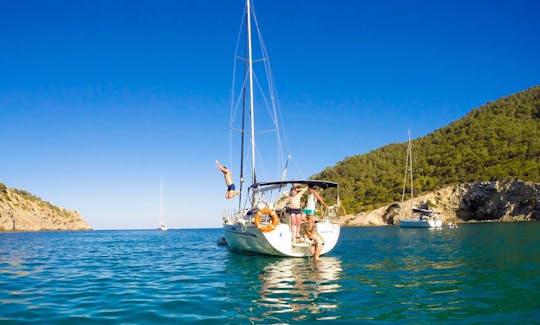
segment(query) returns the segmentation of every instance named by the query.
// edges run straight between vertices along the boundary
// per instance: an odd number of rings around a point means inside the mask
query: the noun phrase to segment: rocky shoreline
[[[10,188],[0,182],[0,232],[37,231],[64,231],[91,230],[90,226],[80,215],[77,211],[71,211],[60,208],[42,200],[35,196],[27,192]]]
[[[412,205],[418,207],[425,207],[441,213],[440,217],[445,225],[449,222],[507,222],[540,220],[540,184],[516,180],[512,181],[477,182],[468,184],[458,184],[446,187],[433,192],[420,195],[412,200],[408,200],[403,203],[404,210],[408,211]],[[399,224],[401,208],[401,202],[391,204],[380,207],[372,211],[343,216],[340,221],[342,226],[373,226],[394,225]]]

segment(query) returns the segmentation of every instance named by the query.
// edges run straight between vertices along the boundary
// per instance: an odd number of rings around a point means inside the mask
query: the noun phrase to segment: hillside
[[[476,181],[498,181],[518,179],[531,182],[540,182],[540,86],[536,86],[524,91],[498,100],[472,110],[464,117],[424,137],[412,141],[415,193],[421,194],[459,183],[472,183]],[[400,201],[403,188],[403,177],[405,165],[407,142],[384,146],[366,154],[349,157],[331,167],[327,168],[312,178],[334,181],[340,183],[342,189],[341,194],[345,208],[349,214],[373,209],[393,202]],[[414,135],[414,126],[411,131]]]
[[[69,211],[55,206],[38,198],[28,192],[10,188],[0,182],[0,232],[11,231],[32,231],[55,230],[89,230],[91,229],[85,220],[75,211]]]

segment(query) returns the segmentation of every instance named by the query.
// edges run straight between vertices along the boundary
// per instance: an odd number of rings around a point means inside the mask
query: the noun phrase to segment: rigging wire
[[[253,133],[275,133],[275,143],[276,151],[275,158],[277,166],[276,179],[281,178],[289,163],[285,160],[284,147],[290,152],[283,119],[280,113],[280,109],[268,54],[259,25],[253,4],[250,7],[253,27],[257,37],[256,45],[257,53],[262,58],[258,59],[251,58],[251,63],[263,63],[259,68],[251,71],[257,91],[257,101],[261,101],[261,106],[266,106],[269,120],[264,123],[270,123],[272,127],[266,130],[253,131],[245,129],[245,120],[248,114],[247,101],[251,100],[247,91],[248,79],[247,67],[249,60],[247,53],[247,28],[248,6],[245,4],[236,44],[233,68],[233,81],[231,89],[231,108],[229,126],[229,151],[231,166],[234,165],[233,156],[236,139],[235,133],[240,132],[240,188],[239,207],[241,206],[244,178],[244,172],[246,168],[245,155],[250,154],[257,158],[252,162],[254,166],[256,161],[261,173],[266,174],[265,165],[260,155],[259,148],[253,149],[245,144],[245,135]],[[267,83],[264,87],[257,75],[256,71],[265,73]],[[240,80],[239,69],[241,61],[244,68],[241,83],[236,83]],[[252,182],[256,182],[257,176],[253,170]],[[243,50],[243,56],[238,54]],[[241,126],[238,120],[241,116]]]
[[[252,10],[260,47],[264,63],[265,71],[267,78],[267,86],[269,90],[271,105],[266,106],[272,108],[272,119],[274,123],[276,131],[276,143],[278,159],[279,172],[284,166],[284,156],[280,128],[280,126],[283,130],[285,144],[288,152],[290,152],[284,128],[284,124],[278,113],[279,109],[279,102],[277,96],[277,92],[271,68],[270,61],[262,33],[257,20],[254,7],[252,5]]]

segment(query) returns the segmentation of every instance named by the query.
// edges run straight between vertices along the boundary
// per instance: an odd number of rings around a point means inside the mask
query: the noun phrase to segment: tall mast
[[[160,226],[163,225],[163,179],[161,176],[160,191]]]
[[[406,187],[408,179],[407,177],[410,170],[410,174],[411,198],[411,203],[412,205],[412,200],[414,196],[413,190],[413,186],[412,163],[412,156],[411,139],[410,130],[408,130],[408,142],[406,158],[406,163],[403,181],[403,190],[402,195],[401,206],[400,217],[403,218],[404,212],[404,206]]]
[[[410,172],[411,178],[410,179],[411,185],[410,183],[411,189],[411,199],[415,198],[414,197],[413,180],[413,174],[412,157],[412,153],[411,134],[409,129],[408,132],[409,143],[408,148],[409,162]]]
[[[247,19],[248,53],[248,61],[249,67],[248,71],[249,77],[250,110],[251,128],[251,148],[252,170],[252,182],[255,183],[256,182],[255,169],[255,138],[254,115],[254,109],[253,86],[253,78],[252,65],[253,61],[252,56],[251,26],[251,5],[250,0],[246,0]]]

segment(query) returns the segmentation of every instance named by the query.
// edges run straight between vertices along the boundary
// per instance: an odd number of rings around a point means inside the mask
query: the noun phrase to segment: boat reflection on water
[[[339,281],[342,270],[340,260],[334,257],[324,256],[317,261],[310,259],[283,259],[267,264],[258,276],[261,282],[260,293],[261,300],[259,302],[265,310],[264,315],[283,313],[298,313],[295,318],[302,319],[302,314],[324,314],[328,315],[328,311],[336,309],[339,304],[334,295],[325,294],[339,292],[341,288]],[[324,319],[333,319],[326,316]]]

